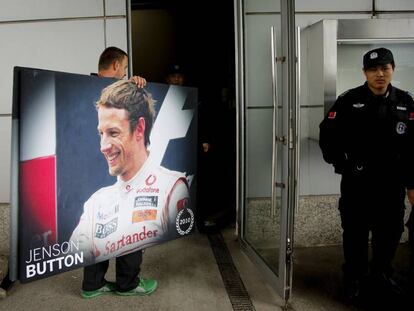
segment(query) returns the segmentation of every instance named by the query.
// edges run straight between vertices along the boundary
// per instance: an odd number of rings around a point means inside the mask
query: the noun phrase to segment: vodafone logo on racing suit
[[[145,183],[146,187],[137,189],[136,193],[159,193],[159,188],[157,187],[151,187],[157,180],[157,179],[156,175],[151,174],[145,179]]]
[[[157,179],[156,176],[151,174],[152,175],[149,175],[145,181],[145,182],[147,186],[152,186],[150,185],[154,184]]]

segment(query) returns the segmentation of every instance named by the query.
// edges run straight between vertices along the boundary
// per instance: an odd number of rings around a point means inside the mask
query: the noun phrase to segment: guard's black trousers
[[[388,277],[392,272],[392,262],[400,240],[404,227],[404,205],[405,191],[404,187],[400,187],[392,183],[391,179],[389,183],[381,182],[377,179],[366,178],[343,176],[341,183],[341,197],[339,203],[339,208],[341,217],[343,232],[344,270],[345,276],[355,279],[359,279],[368,273],[368,255],[369,233],[371,231],[371,237],[372,257],[370,271],[373,275],[379,275],[385,273]]]
[[[118,291],[128,291],[134,289],[139,283],[139,278],[140,268],[142,261],[142,250],[140,250],[120,257],[116,257],[116,286]],[[96,290],[102,287],[106,283],[105,276],[109,266],[109,260],[88,266],[84,268],[84,276],[82,286],[82,290],[89,291]]]

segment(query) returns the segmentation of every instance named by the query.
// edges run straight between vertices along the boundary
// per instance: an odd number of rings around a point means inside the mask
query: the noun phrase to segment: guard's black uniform
[[[406,189],[414,189],[414,101],[408,93],[389,85],[385,96],[375,96],[366,84],[350,90],[341,95],[320,125],[320,145],[325,161],[334,165],[336,173],[342,174],[341,187],[341,197],[339,203],[343,232],[343,244],[345,261],[344,270],[346,276],[359,280],[368,270],[368,244],[369,230],[372,234],[372,248],[373,254],[371,268],[373,274],[385,274],[389,276],[391,272],[391,263],[404,228],[404,202]]]

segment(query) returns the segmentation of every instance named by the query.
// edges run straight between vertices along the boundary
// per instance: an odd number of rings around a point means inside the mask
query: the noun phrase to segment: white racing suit
[[[70,239],[79,245],[79,251],[83,251],[83,255],[88,263],[104,261],[116,256],[121,256],[127,253],[148,247],[190,233],[194,225],[194,215],[189,205],[189,193],[187,181],[183,173],[172,171],[151,163],[151,159],[149,157],[137,174],[129,181],[125,182],[119,179],[114,185],[102,188],[96,192],[85,202],[82,216]]]

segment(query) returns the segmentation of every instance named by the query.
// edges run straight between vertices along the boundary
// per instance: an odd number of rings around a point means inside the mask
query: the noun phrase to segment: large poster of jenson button
[[[19,278],[23,283],[105,260],[190,234],[194,229],[195,217],[192,203],[194,199],[196,170],[197,89],[191,88],[150,83],[143,89],[128,81],[27,68],[15,68],[15,105],[19,106],[12,118],[18,122],[19,146],[19,232]]]

